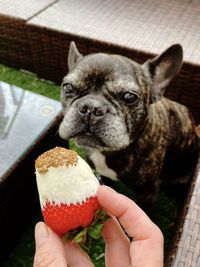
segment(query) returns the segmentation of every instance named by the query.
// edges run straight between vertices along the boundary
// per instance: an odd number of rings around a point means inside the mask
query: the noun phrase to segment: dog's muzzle
[[[94,99],[82,99],[84,100],[80,100],[77,104],[77,110],[80,117],[87,122],[90,121],[90,123],[95,123],[99,121],[100,120],[102,120],[109,111],[108,105],[105,103],[100,103],[102,102]]]

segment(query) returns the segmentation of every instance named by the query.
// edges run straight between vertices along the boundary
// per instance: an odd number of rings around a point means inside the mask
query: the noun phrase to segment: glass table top
[[[40,136],[48,126],[56,117],[61,111],[61,106],[60,102],[51,99],[22,89],[18,87],[8,84],[4,82],[0,82],[0,182],[4,175],[27,150]]]

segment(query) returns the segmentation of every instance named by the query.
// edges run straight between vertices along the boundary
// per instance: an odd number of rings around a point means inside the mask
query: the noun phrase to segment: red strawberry
[[[102,222],[105,217],[105,213],[99,212],[100,206],[96,197],[96,193],[99,183],[89,166],[81,157],[79,157],[75,151],[70,150],[63,148],[57,147],[50,150],[38,157],[35,164],[36,170],[36,175],[42,213],[45,221],[53,230],[59,234],[63,234],[75,229],[87,227],[91,224],[92,225],[89,230],[90,235],[94,237],[99,234],[99,230],[102,230]],[[100,220],[100,228],[98,223]],[[87,233],[84,230],[84,235]]]
[[[100,206],[96,197],[91,197],[82,204],[79,203],[75,205],[73,204],[69,204],[71,205],[64,204],[58,205],[47,202],[45,207],[42,212],[45,221],[53,230],[59,234],[67,233],[69,231],[73,229],[75,229],[81,226],[84,227],[90,225],[93,219],[95,211],[99,208],[100,208]]]

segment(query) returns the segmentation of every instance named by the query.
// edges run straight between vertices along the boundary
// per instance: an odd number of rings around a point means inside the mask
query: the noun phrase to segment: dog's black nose
[[[102,105],[99,103],[95,101],[90,101],[88,102],[84,102],[80,103],[78,107],[78,111],[81,116],[88,116],[88,115],[96,117],[102,117],[107,113],[108,109],[106,105]]]

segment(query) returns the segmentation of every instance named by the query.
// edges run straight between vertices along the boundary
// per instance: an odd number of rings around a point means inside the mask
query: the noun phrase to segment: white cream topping
[[[80,203],[91,197],[95,195],[98,187],[99,183],[97,179],[93,173],[90,167],[82,158],[78,156],[78,161],[76,165],[65,167],[67,166],[54,167],[50,167],[47,172],[43,173],[39,173],[36,168],[36,177],[41,207],[44,208],[46,201],[53,202],[58,205],[62,203],[67,204],[73,204]]]

